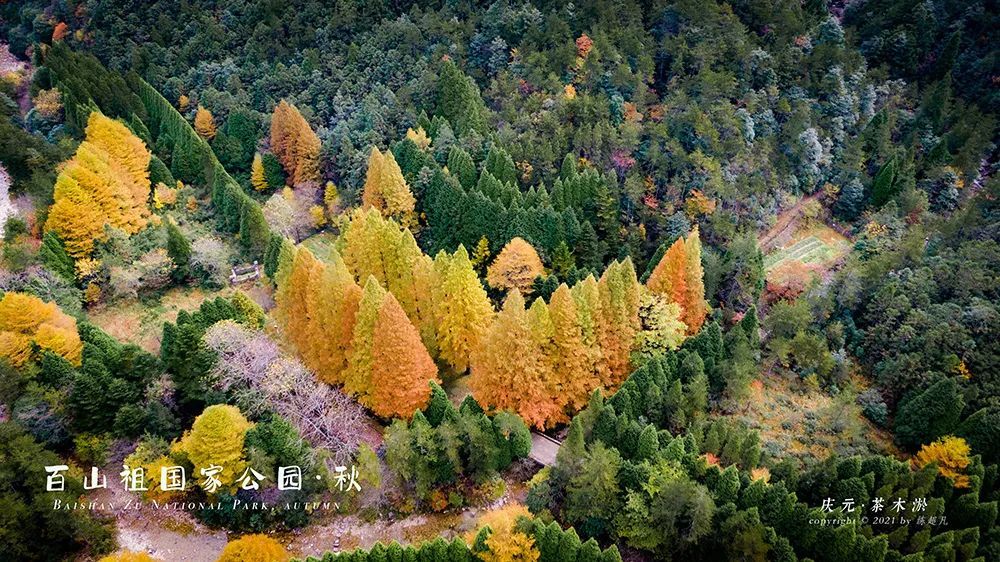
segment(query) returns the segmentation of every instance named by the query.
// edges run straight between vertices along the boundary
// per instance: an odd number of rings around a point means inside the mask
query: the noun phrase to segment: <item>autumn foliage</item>
[[[955,488],[968,488],[970,484],[969,476],[963,472],[970,465],[970,448],[965,439],[953,436],[947,436],[931,443],[925,444],[913,459],[914,466],[923,467],[931,463],[937,463],[938,473],[942,476],[953,480]]]
[[[7,292],[0,301],[0,357],[6,358],[15,366],[22,365],[31,358],[33,346],[56,353],[77,366],[81,365],[82,351],[82,344],[77,331],[76,320],[62,312],[54,302],[46,303],[32,295],[14,292]]]
[[[304,181],[320,181],[319,160],[321,146],[320,141],[307,122],[295,106],[282,99],[275,108],[272,116],[270,132],[270,149],[279,160],[289,176],[292,185],[297,185]]]
[[[213,115],[209,110],[199,105],[196,112],[194,120],[194,126],[197,133],[203,138],[207,140],[210,140],[216,136],[216,127]]]
[[[703,271],[701,263],[701,244],[698,230],[696,227],[687,239],[678,238],[669,248],[648,278],[646,285],[652,292],[666,296],[681,307],[681,317],[687,327],[687,333],[691,335],[697,333],[703,324],[708,311],[703,280]]]
[[[518,518],[531,516],[527,508],[519,504],[510,504],[502,508],[487,513],[480,518],[478,525],[480,529],[489,528],[489,534],[485,542],[488,550],[479,554],[479,558],[485,562],[537,562],[540,558],[540,553],[535,544],[534,538],[517,529]]]
[[[148,168],[151,156],[144,143],[122,124],[97,112],[91,112],[86,129],[86,138],[79,146],[73,158],[66,162],[56,180],[53,197],[54,201],[45,224],[45,230],[55,231],[65,243],[66,251],[75,258],[87,257],[92,250],[94,242],[106,239],[105,224],[133,234],[144,228],[150,216],[148,201],[150,190]]]
[[[507,290],[516,288],[524,294],[530,293],[532,282],[539,276],[543,274],[543,265],[535,249],[527,242],[521,238],[517,237],[510,240],[487,270],[487,281],[494,288]]]
[[[272,538],[262,534],[250,534],[228,543],[225,547],[216,562],[286,562],[292,557],[279,542]]]
[[[410,418],[414,411],[426,405],[431,393],[430,381],[440,382],[435,364],[421,342],[419,334],[410,322],[395,297],[389,292],[384,298],[375,321],[372,348],[371,378],[375,381],[371,395],[371,407],[375,413],[385,418],[396,417]]]
[[[214,465],[223,467],[221,471],[216,477],[224,488],[231,486],[242,473],[247,465],[243,455],[243,444],[246,433],[252,426],[235,406],[220,404],[216,404],[206,408],[202,414],[195,418],[192,427],[174,447],[179,452],[184,453],[194,466],[194,474],[200,474],[200,470]]]
[[[367,173],[362,195],[362,202],[365,207],[372,207],[379,210],[383,215],[393,218],[405,226],[412,222],[415,200],[391,151],[383,154],[377,147],[372,147],[369,159]]]

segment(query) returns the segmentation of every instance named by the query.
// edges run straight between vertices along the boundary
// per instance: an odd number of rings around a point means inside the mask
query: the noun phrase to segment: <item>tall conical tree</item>
[[[251,167],[251,183],[256,191],[263,191],[267,190],[269,186],[266,177],[262,158],[260,153],[255,153],[253,159]]]
[[[469,384],[477,402],[494,410],[508,409],[516,412],[530,424],[539,427],[543,427],[547,416],[539,409],[548,406],[550,398],[544,386],[544,360],[532,332],[523,298],[518,290],[514,289],[508,295],[503,307],[485,334],[473,357],[472,373]]]
[[[705,299],[705,291],[703,278],[704,274],[701,259],[701,246],[699,230],[697,225],[684,242],[685,260],[685,284],[686,296],[682,311],[682,319],[687,326],[687,333],[691,335],[697,333],[704,323],[708,310],[708,304]]]
[[[373,406],[370,398],[373,390],[372,381],[373,347],[375,326],[382,303],[385,298],[386,292],[374,277],[368,277],[363,289],[357,312],[344,387],[346,391],[359,397],[360,402],[369,407]]]
[[[652,292],[664,295],[681,307],[683,318],[683,312],[686,308],[688,295],[687,286],[687,258],[684,238],[678,238],[669,248],[651,274],[646,284]]]
[[[282,99],[275,108],[272,116],[270,134],[270,150],[278,158],[294,185],[307,181],[320,181],[319,162],[321,143],[304,118],[295,106]]]
[[[427,404],[431,391],[430,382],[440,383],[434,363],[421,342],[420,336],[393,295],[389,292],[383,300],[375,322],[372,349],[371,399],[372,409],[378,415],[385,418],[395,417],[410,418],[416,410],[423,409]]]
[[[475,130],[485,134],[487,110],[478,88],[472,79],[461,71],[452,60],[448,59],[442,63],[438,82],[437,103],[435,114],[447,119],[451,124],[457,134],[463,134],[471,130]]]
[[[447,362],[459,373],[464,372],[469,366],[472,354],[480,345],[480,341],[492,320],[493,310],[485,291],[476,275],[464,246],[460,246],[452,256],[440,251],[434,261],[434,274],[435,280],[432,290],[437,328],[437,340],[440,357]]]
[[[583,280],[572,287],[571,292],[576,308],[577,318],[580,328],[582,341],[586,354],[586,368],[587,376],[595,381],[594,388],[602,385],[604,380],[602,375],[603,355],[600,330],[602,323],[602,316],[599,284],[593,275],[589,275]]]
[[[307,305],[312,323],[311,329],[315,343],[311,348],[313,352],[308,365],[315,370],[320,379],[330,384],[342,384],[345,378],[351,349],[355,322],[362,291],[336,251],[332,251],[318,282],[313,284],[307,299]]]
[[[591,366],[592,359],[590,353],[584,344],[584,338],[577,311],[577,305],[567,284],[561,284],[550,298],[549,309],[553,330],[552,369],[558,379],[568,407],[575,412],[585,406],[593,389],[599,387],[599,381]]]
[[[365,207],[373,207],[384,215],[392,218],[407,226],[412,223],[415,204],[415,200],[391,151],[382,154],[378,148],[373,146],[370,154],[367,173],[362,195],[362,202]]]
[[[602,383],[608,388],[617,388],[631,370],[631,351],[639,325],[640,287],[630,257],[621,262],[612,262],[602,276],[598,284],[601,310],[599,330],[602,353]]]
[[[323,266],[307,248],[301,247],[295,251],[290,270],[284,283],[280,284],[276,296],[277,318],[284,331],[286,339],[291,343],[309,365],[312,354],[311,346],[309,298],[314,286],[322,273]]]
[[[537,384],[541,393],[547,396],[547,400],[536,403],[532,413],[535,423],[541,423],[540,427],[549,427],[569,420],[565,410],[568,398],[564,388],[564,378],[567,373],[558,373],[555,369],[554,360],[556,356],[555,341],[555,328],[548,305],[542,298],[536,298],[528,310],[528,323],[539,357],[539,367]]]

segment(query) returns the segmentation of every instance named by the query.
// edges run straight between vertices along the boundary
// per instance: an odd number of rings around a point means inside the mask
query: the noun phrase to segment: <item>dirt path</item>
[[[818,192],[803,198],[790,208],[780,213],[774,225],[758,237],[758,243],[762,251],[766,253],[770,251],[783,235],[790,236],[794,233],[797,227],[799,218],[801,217],[803,208],[808,202],[818,200],[820,193]]]

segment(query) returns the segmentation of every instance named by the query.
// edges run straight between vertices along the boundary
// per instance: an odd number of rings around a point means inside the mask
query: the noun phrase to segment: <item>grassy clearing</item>
[[[301,245],[307,248],[319,259],[325,261],[329,261],[332,252],[338,236],[331,232],[321,232],[302,241]]]
[[[807,464],[824,459],[832,455],[845,456],[870,453],[897,454],[890,435],[864,418],[851,393],[838,398],[809,388],[794,375],[771,371],[754,382],[744,410],[734,415],[760,434],[762,450],[779,459],[790,457]]]
[[[201,288],[179,287],[170,289],[155,299],[143,299],[124,302],[118,302],[89,311],[88,316],[90,321],[114,337],[122,341],[136,344],[147,351],[158,355],[163,323],[175,321],[180,310],[192,311],[198,308],[205,299],[231,295],[235,289],[228,286],[218,291],[207,291]]]

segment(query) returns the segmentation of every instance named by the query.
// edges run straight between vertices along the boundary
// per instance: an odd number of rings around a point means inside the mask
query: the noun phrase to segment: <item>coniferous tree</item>
[[[415,200],[398,165],[392,152],[381,153],[377,147],[372,147],[368,163],[368,168],[362,195],[362,202],[365,207],[373,207],[386,216],[394,219],[407,227],[413,220]]]
[[[177,281],[184,281],[190,274],[189,264],[192,250],[191,245],[187,238],[181,232],[175,222],[169,219],[166,223],[168,237],[167,244],[167,251],[170,258],[174,264],[174,270],[171,275]]]
[[[320,181],[319,161],[320,153],[320,141],[296,107],[282,99],[273,111],[270,134],[270,149],[280,161],[293,185],[297,185],[304,181]],[[279,185],[268,181],[269,185]]]
[[[407,418],[426,405],[431,393],[429,382],[440,382],[436,375],[437,371],[432,359],[423,346],[418,333],[393,295],[386,293],[374,324],[372,347],[371,387],[373,392],[368,400],[374,412],[383,417],[400,417]]]
[[[210,111],[199,105],[194,120],[194,126],[197,133],[203,138],[207,140],[212,140],[217,134],[214,118]]]
[[[442,252],[435,257],[433,267],[435,281],[432,290],[437,331],[437,341],[440,357],[460,373],[468,369],[472,355],[480,346],[480,341],[490,324],[494,312],[485,292],[476,275],[464,246],[460,246],[452,256]]]

